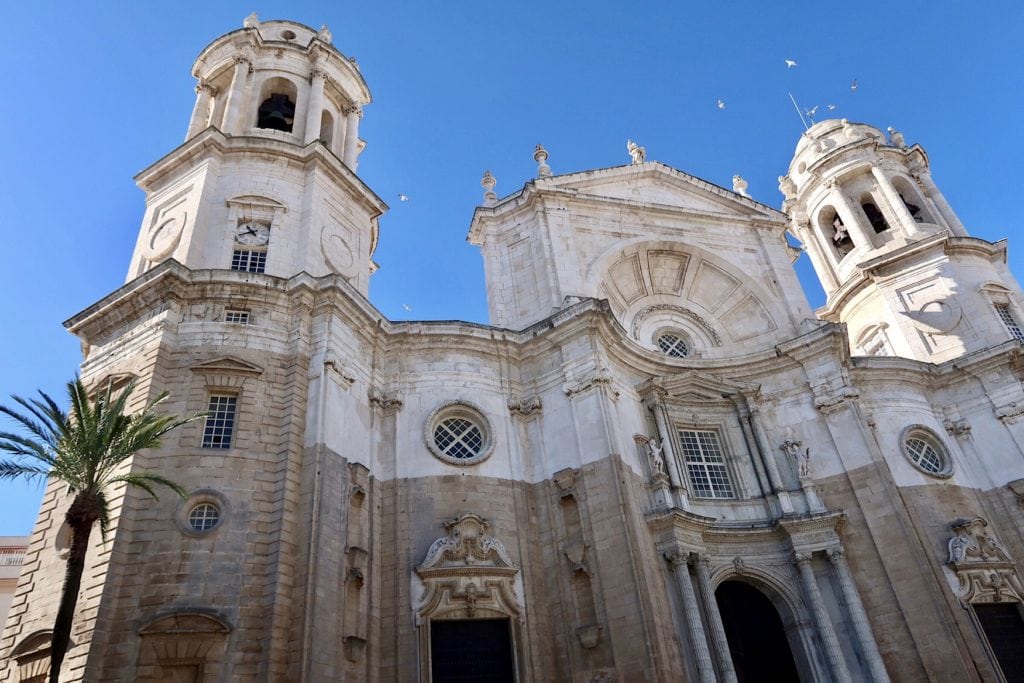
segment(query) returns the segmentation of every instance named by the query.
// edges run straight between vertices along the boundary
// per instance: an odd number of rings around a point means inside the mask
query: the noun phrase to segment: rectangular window
[[[207,448],[227,449],[231,447],[236,411],[237,396],[230,395],[211,395],[209,401],[207,415],[203,434],[202,447]]]
[[[230,323],[246,325],[249,324],[250,318],[250,311],[229,309],[225,311],[225,317],[224,319],[226,323]]]
[[[231,270],[258,273],[262,273],[265,271],[266,259],[266,251],[241,250],[237,249],[233,251],[231,266]]]
[[[716,433],[711,431],[680,430],[679,435],[685,463],[695,497],[708,498],[731,498],[735,497]]]
[[[1024,341],[1024,332],[1014,317],[1008,304],[996,303],[995,308],[1001,320],[1014,338],[1019,341]]]

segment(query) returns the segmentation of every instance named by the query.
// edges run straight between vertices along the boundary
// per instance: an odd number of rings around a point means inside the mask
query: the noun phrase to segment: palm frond
[[[184,498],[188,494],[181,486],[165,477],[151,472],[145,472],[141,473],[130,473],[119,475],[108,480],[109,483],[125,483],[134,486],[138,486],[148,493],[152,498],[157,499],[159,498],[153,487],[153,484],[166,487],[170,489],[180,497]]]
[[[49,469],[44,468],[37,466],[24,464],[7,460],[0,460],[0,480],[19,478],[25,478],[32,480],[39,478],[45,478],[49,473]]]
[[[47,444],[42,444],[30,438],[17,434],[4,432],[0,432],[0,450],[16,456],[25,456],[33,458],[52,466],[54,459],[54,455]]]

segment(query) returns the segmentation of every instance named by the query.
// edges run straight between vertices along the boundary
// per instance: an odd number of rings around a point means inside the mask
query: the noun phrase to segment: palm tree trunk
[[[52,633],[49,683],[58,683],[62,663],[69,648],[71,631],[92,528],[94,521],[83,519],[81,514],[73,514],[79,501],[76,499],[67,515],[67,520],[71,529],[72,538],[59,607]]]

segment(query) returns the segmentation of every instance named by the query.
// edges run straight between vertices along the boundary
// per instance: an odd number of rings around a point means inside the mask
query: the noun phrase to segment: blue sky
[[[779,208],[777,177],[785,172],[802,128],[787,92],[806,109],[836,104],[835,116],[898,129],[929,152],[934,178],[973,235],[991,240],[1016,237],[1021,224],[1022,175],[1017,163],[1024,143],[1021,33],[1024,28],[1024,4],[1017,2],[947,2],[769,3],[657,1],[549,2],[506,3],[276,2],[76,3],[9,3],[4,12],[8,32],[0,46],[7,94],[0,150],[3,172],[0,188],[0,397],[43,389],[58,396],[79,362],[78,343],[60,323],[122,284],[145,203],[131,176],[182,143],[194,99],[190,66],[201,49],[220,34],[239,28],[248,12],[331,27],[337,48],[358,60],[376,101],[366,109],[360,133],[368,142],[358,173],[393,209],[381,219],[380,270],[371,280],[371,300],[391,319],[487,319],[481,258],[464,239],[485,168],[497,176],[499,196],[514,192],[535,173],[533,146],[542,141],[555,174],[627,163],[626,138],[646,146],[649,157],[729,188],[734,172],[746,177],[752,197]],[[35,516],[41,485],[0,482],[0,535],[29,533]],[[804,257],[797,266],[814,307],[823,299]],[[1010,268],[1024,273],[1017,243],[1011,240]]]

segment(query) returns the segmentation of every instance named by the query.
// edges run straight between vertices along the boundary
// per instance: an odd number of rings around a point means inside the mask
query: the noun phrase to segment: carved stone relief
[[[959,579],[959,598],[965,603],[1024,602],[1024,590],[1014,562],[984,519],[978,517],[967,521],[960,520],[951,527],[954,533],[948,544],[948,565]]]

